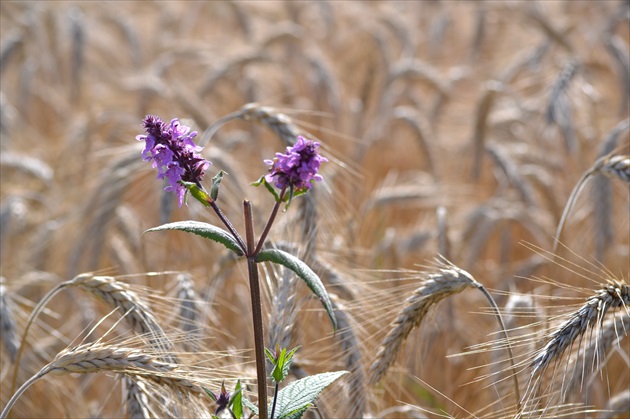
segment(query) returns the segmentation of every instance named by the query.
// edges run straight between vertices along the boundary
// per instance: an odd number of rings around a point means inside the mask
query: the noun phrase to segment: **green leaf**
[[[170,230],[178,230],[193,233],[203,237],[220,243],[240,256],[242,256],[243,252],[238,243],[229,232],[210,224],[196,221],[189,220],[163,224],[163,225],[146,230],[145,233],[150,232]]]
[[[270,349],[266,348],[264,348],[265,353],[267,357],[271,364],[275,365],[276,363],[275,355]],[[277,350],[279,350],[279,346],[280,345],[276,344]]]
[[[219,190],[220,184],[225,173],[222,169],[212,178],[212,186],[210,190],[210,198],[217,202]]]
[[[276,363],[271,375],[275,383],[280,383],[283,379],[283,369],[285,362],[286,352],[286,348],[283,348],[278,356]]]
[[[230,400],[229,405],[233,414],[236,419],[241,419],[243,415],[242,389],[241,384],[239,379],[235,387],[235,391]]]
[[[282,380],[284,380],[288,375],[290,367],[293,361],[293,357],[295,353],[300,347],[301,346],[297,346],[289,352],[287,354],[285,358],[285,361],[282,370]]]
[[[349,371],[339,371],[319,374],[303,378],[289,384],[284,388],[278,392],[276,406],[276,419],[299,419],[307,409],[315,400],[324,389],[340,377]],[[270,404],[269,411],[272,408]]]
[[[251,183],[252,186],[257,186],[255,187],[262,185],[274,196],[276,202],[280,202],[280,198],[278,194],[273,185],[270,184],[266,181],[265,176],[260,177],[257,181]]]
[[[259,411],[258,407],[252,403],[249,399],[245,398],[242,398],[242,401],[245,406],[249,409],[256,415],[258,415]]]
[[[310,403],[305,406],[301,408],[282,416],[278,417],[278,419],[280,418],[285,419],[300,419],[303,415],[312,405]]]
[[[288,253],[278,249],[268,249],[262,251],[256,255],[255,262],[262,262],[266,261],[276,263],[282,265],[291,270],[304,280],[308,286],[321,301],[331,320],[335,332],[338,327],[330,299],[324,286],[319,277],[311,270],[309,266],[298,258]]]
[[[204,205],[204,206],[209,207],[212,200],[210,196],[202,189],[194,183],[185,181],[180,181],[181,184],[185,186],[192,196]]]

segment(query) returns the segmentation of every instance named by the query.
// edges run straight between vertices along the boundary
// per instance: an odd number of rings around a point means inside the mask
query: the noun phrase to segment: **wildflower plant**
[[[180,207],[186,202],[189,195],[214,211],[225,229],[211,224],[191,220],[170,223],[146,230],[150,232],[169,230],[178,230],[196,234],[219,243],[247,261],[251,295],[258,388],[258,407],[242,396],[240,380],[233,392],[228,392],[223,384],[218,394],[206,388],[206,392],[216,405],[216,415],[226,411],[234,418],[244,417],[244,405],[262,419],[299,418],[311,405],[322,390],[346,372],[342,371],[315,375],[298,380],[280,390],[279,385],[287,376],[292,358],[297,348],[290,351],[277,347],[274,352],[265,349],[258,267],[259,263],[266,262],[277,263],[291,270],[306,283],[313,293],[319,298],[331,321],[334,331],[337,326],[333,309],[328,294],[320,279],[303,261],[287,252],[277,249],[262,249],[280,208],[284,202],[288,207],[292,199],[308,192],[322,177],[318,172],[321,164],[329,160],[319,154],[319,143],[298,136],[294,145],[286,148],[285,153],[276,153],[275,159],[263,161],[269,166],[268,172],[252,185],[257,186],[263,185],[275,198],[274,206],[259,238],[255,239],[251,204],[247,199],[243,201],[245,228],[245,239],[241,236],[217,204],[223,172],[219,171],[212,181],[209,193],[202,184],[206,169],[212,164],[201,156],[202,147],[196,146],[192,139],[198,134],[174,119],[168,124],[156,116],[148,116],[143,120],[146,134],[137,136],[137,140],[146,142],[141,158],[152,163],[158,172],[157,179],[166,179],[168,184],[164,190],[176,193]],[[273,399],[268,405],[265,364],[265,355],[274,366],[270,376],[275,384]]]

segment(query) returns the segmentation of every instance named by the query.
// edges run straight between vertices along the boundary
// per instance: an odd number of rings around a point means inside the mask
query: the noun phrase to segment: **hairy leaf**
[[[242,256],[243,252],[238,243],[231,235],[230,233],[220,228],[210,224],[196,221],[189,220],[187,221],[183,221],[164,224],[160,226],[149,229],[144,233],[151,232],[169,230],[178,230],[193,233],[203,237],[220,243],[240,256]]]
[[[318,276],[311,270],[309,266],[298,258],[288,253],[278,249],[268,249],[260,252],[255,258],[256,262],[261,262],[266,261],[276,263],[282,265],[291,270],[304,280],[308,286],[321,301],[331,320],[334,330],[337,330],[337,323],[329,296],[323,284]]]

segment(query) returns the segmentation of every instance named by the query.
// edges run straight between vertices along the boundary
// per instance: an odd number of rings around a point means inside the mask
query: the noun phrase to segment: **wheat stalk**
[[[553,252],[556,252],[562,230],[567,217],[576,201],[579,194],[589,179],[594,175],[599,174],[611,178],[615,177],[620,179],[625,182],[630,183],[630,156],[623,156],[610,154],[599,158],[591,168],[584,173],[573,189],[570,195],[558,225],[553,246]]]
[[[344,358],[344,368],[350,371],[348,387],[348,393],[352,401],[350,404],[349,417],[362,417],[367,409],[366,390],[366,379],[363,365],[359,339],[353,327],[353,318],[348,312],[345,306],[334,296],[331,300],[337,321],[338,325],[338,329],[336,335],[338,341]]]

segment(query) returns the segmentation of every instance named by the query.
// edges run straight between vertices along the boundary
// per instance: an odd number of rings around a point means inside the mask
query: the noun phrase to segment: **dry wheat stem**
[[[588,181],[593,175],[600,174],[609,177],[615,177],[630,184],[630,156],[618,155],[606,155],[598,159],[593,166],[583,174],[573,189],[569,197],[556,231],[553,247],[553,253],[556,253],[561,233],[567,217],[574,205],[577,199],[577,197]]]
[[[348,392],[352,401],[350,404],[350,417],[363,417],[367,409],[366,394],[366,379],[362,363],[362,356],[360,348],[360,342],[355,332],[352,324],[353,320],[344,305],[333,295],[332,302],[338,324],[338,330],[336,334],[342,353],[345,359],[344,364],[344,368],[350,371],[349,388]]]
[[[26,339],[31,325],[41,310],[50,299],[64,288],[70,286],[71,281],[66,281],[58,285],[48,292],[38,303],[30,314],[23,332],[19,347],[17,352],[11,386],[11,393],[14,393],[17,382],[18,372],[20,365],[21,356],[26,345]],[[74,279],[80,278],[83,276],[89,276],[89,274],[84,274]]]

